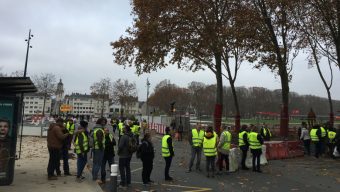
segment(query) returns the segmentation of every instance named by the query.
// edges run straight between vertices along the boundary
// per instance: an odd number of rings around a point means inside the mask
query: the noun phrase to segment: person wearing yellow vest
[[[331,158],[335,158],[335,156],[333,154],[335,146],[335,138],[337,133],[336,133],[334,128],[329,128],[328,133],[328,145],[327,143],[328,147],[329,151],[328,151]]]
[[[314,142],[315,148],[315,157],[318,158],[321,153],[321,143],[320,141],[322,140],[321,129],[319,125],[314,125],[311,130],[310,132],[310,136],[312,141],[313,144]]]
[[[119,141],[121,137],[123,134],[124,136],[124,125],[123,120],[120,120],[118,124],[119,136]]]
[[[192,171],[192,167],[194,163],[195,158],[197,155],[196,166],[196,170],[201,171],[200,166],[201,156],[202,150],[202,146],[204,135],[204,130],[202,130],[202,127],[200,123],[197,123],[196,128],[193,128],[189,134],[188,140],[191,146],[191,157],[188,171],[186,172],[190,172]]]
[[[72,141],[73,140],[73,136],[75,131],[75,126],[74,122],[72,118],[68,119],[68,120],[65,127],[66,127],[67,130],[70,135],[69,136],[67,140],[68,141],[67,146],[68,146],[68,150],[70,150]]]
[[[138,121],[137,119],[134,123],[133,121],[133,126],[132,124],[133,128],[132,131],[135,138],[137,142],[137,145],[139,145],[139,140],[140,130],[140,126]]]
[[[165,176],[165,180],[168,181],[172,181],[173,179],[174,178],[170,177],[169,172],[172,160],[172,159],[174,156],[174,151],[173,146],[172,139],[170,131],[170,127],[166,127],[165,132],[165,134],[162,139],[162,156],[165,160],[166,165],[165,166],[165,172],[164,170]]]
[[[258,131],[256,126],[252,125],[251,126],[251,131],[248,135],[249,143],[250,147],[249,145],[252,155],[253,155],[252,162],[253,171],[261,173],[262,172],[260,168],[260,157],[262,153],[262,148],[263,140],[261,136],[257,131]]]
[[[115,154],[114,147],[116,144],[115,138],[114,138],[113,134],[110,133],[109,128],[105,128],[104,130],[105,134],[105,146],[103,159],[101,167],[101,179],[102,183],[105,183],[106,181],[106,164],[108,164],[110,168],[113,163],[114,165],[114,158]]]
[[[220,153],[219,158],[220,158],[218,162],[219,162],[219,171],[221,172],[223,169],[223,160],[225,163],[226,171],[230,170],[229,169],[229,155],[231,143],[232,136],[230,131],[231,127],[229,126],[223,126],[222,128],[222,132],[220,136],[220,139],[217,146],[218,152]]]
[[[328,137],[328,131],[327,122],[325,127],[325,125],[320,125],[321,135],[320,142],[319,140],[320,144],[320,154],[322,155],[324,154],[326,150],[326,146]]]
[[[95,127],[93,129],[93,149],[94,147],[93,154],[93,161],[92,176],[92,180],[96,180],[98,184],[102,184],[102,182],[101,180],[97,180],[98,176],[98,173],[101,168],[102,163],[104,154],[105,144],[105,136],[103,123],[107,122],[105,118],[99,118],[96,123]]]
[[[272,136],[272,135],[269,129],[265,123],[264,122],[262,128],[261,126],[260,134],[264,141],[270,141],[270,140]]]
[[[204,154],[206,157],[206,165],[207,177],[210,177],[210,166],[211,168],[211,176],[214,177],[215,173],[215,160],[217,153],[217,140],[218,142],[217,134],[214,132],[212,127],[210,126],[209,126],[206,131],[205,134],[203,141],[203,150]]]
[[[86,178],[82,176],[83,171],[87,162],[87,154],[89,150],[89,143],[88,134],[86,130],[88,123],[85,121],[80,121],[80,125],[76,134],[75,135],[74,143],[75,149],[74,148],[76,155],[77,153],[77,176],[76,180],[77,182],[81,182]]]
[[[242,125],[241,129],[238,135],[238,141],[239,147],[242,152],[242,158],[241,162],[242,170],[250,170],[248,169],[250,168],[246,167],[245,162],[247,157],[247,153],[249,148],[248,135],[248,126],[246,125]]]

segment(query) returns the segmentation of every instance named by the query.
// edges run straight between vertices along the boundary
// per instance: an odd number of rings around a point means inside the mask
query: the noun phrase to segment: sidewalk
[[[78,191],[85,192],[101,192],[101,189],[92,179],[90,172],[86,167],[84,171],[85,180],[81,183],[76,182],[76,176],[61,176],[56,180],[51,181],[47,180],[47,167],[49,154],[48,153],[46,142],[46,138],[32,137],[24,137],[23,139],[21,159],[15,162],[14,179],[13,183],[9,186],[0,186],[0,191],[23,192],[55,192],[59,191],[70,192]],[[76,175],[76,159],[69,159],[70,167],[70,171],[72,175]],[[61,169],[62,171],[62,164]]]

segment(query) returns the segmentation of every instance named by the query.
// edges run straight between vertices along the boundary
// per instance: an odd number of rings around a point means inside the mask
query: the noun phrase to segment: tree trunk
[[[221,120],[222,116],[223,106],[223,83],[222,79],[221,60],[221,55],[219,54],[215,54],[216,70],[215,75],[217,83],[216,89],[216,100],[214,114],[214,125],[216,133],[220,133]]]
[[[236,132],[239,132],[240,128],[240,112],[238,100],[235,86],[233,81],[231,79],[229,80],[233,96],[235,107],[236,112],[235,117],[235,124]]]
[[[280,64],[279,69],[281,79],[282,95],[282,107],[281,111],[280,130],[280,136],[284,138],[284,139],[288,137],[288,131],[289,117],[288,113],[289,95],[289,83],[287,70],[285,64]]]

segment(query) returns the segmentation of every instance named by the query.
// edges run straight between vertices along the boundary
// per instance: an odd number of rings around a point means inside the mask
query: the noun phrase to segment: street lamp
[[[27,48],[26,55],[25,64],[24,73],[24,77],[26,77],[27,70],[27,66],[29,51],[30,48],[32,48],[32,46],[30,46],[30,41],[33,36],[33,34],[31,34],[31,29],[29,29],[29,34],[27,39],[24,40],[27,42]]]
[[[149,96],[149,91],[150,83],[147,77],[147,85],[146,83],[147,87],[147,96],[146,107],[147,117],[148,115],[147,120],[147,128],[149,128],[149,113],[150,115],[149,110],[148,102]]]

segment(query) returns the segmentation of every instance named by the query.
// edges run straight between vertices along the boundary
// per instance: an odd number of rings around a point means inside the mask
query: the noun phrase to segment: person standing
[[[319,156],[321,153],[321,149],[322,145],[320,141],[322,140],[321,134],[321,130],[319,125],[314,125],[310,132],[310,135],[311,139],[315,146],[315,152],[314,156],[317,158],[319,158]]]
[[[83,171],[87,162],[87,154],[89,150],[89,143],[88,134],[86,130],[88,125],[89,124],[85,121],[80,121],[80,125],[78,128],[78,130],[75,136],[75,143],[74,141],[75,148],[75,152],[77,155],[77,175],[76,180],[77,182],[81,182],[86,178],[82,176]]]
[[[63,119],[60,118],[56,120],[56,123],[51,124],[49,127],[47,134],[47,145],[49,153],[49,160],[47,169],[48,175],[48,180],[55,180],[58,178],[54,175],[54,171],[57,171],[57,169],[60,165],[60,151],[61,149],[63,144],[63,140],[65,140],[69,135],[69,133],[63,133],[62,131],[64,128],[63,123]]]
[[[188,140],[191,146],[191,157],[189,166],[189,170],[186,172],[190,172],[192,171],[192,167],[194,163],[195,158],[197,155],[196,166],[196,170],[202,171],[201,170],[200,165],[202,149],[202,145],[204,136],[204,130],[202,130],[201,124],[197,123],[197,124],[196,128],[193,128],[191,132],[188,134],[190,134],[188,138],[189,138]]]
[[[66,143],[67,145],[67,150],[70,150],[72,141],[73,140],[73,136],[75,131],[75,126],[74,122],[72,118],[69,118],[66,124],[66,128],[69,134],[69,136]]]
[[[181,118],[180,120],[177,132],[178,134],[178,139],[177,137],[178,141],[182,141],[182,137],[184,128],[182,122]]]
[[[131,130],[130,126],[126,125],[125,126],[124,131],[124,135],[122,135],[119,141],[118,149],[119,163],[119,168],[121,179],[120,186],[124,187],[128,187],[131,183],[131,175],[130,162],[132,157],[132,153],[130,150],[130,148],[131,140],[134,139]]]
[[[101,180],[97,180],[98,176],[98,173],[101,168],[101,165],[103,160],[105,145],[105,135],[102,124],[104,120],[104,118],[99,118],[96,123],[95,127],[93,129],[93,140],[94,144],[93,157],[92,179],[92,180],[97,181],[98,184],[102,184],[102,182]]]
[[[223,126],[222,128],[222,132],[220,136],[220,139],[218,143],[217,148],[220,154],[219,157],[220,158],[218,162],[219,162],[219,171],[222,172],[223,168],[223,160],[225,163],[226,171],[230,170],[229,169],[229,155],[231,143],[232,136],[230,132],[231,127],[229,126]]]
[[[334,131],[337,131],[333,128],[329,128],[328,135],[328,141],[329,155],[331,158],[335,158],[333,154],[335,146],[335,142],[336,134],[338,134]]]
[[[143,166],[142,175],[142,180],[144,185],[150,184],[153,182],[150,178],[153,167],[154,151],[153,143],[152,142],[150,133],[146,133],[145,132],[144,137],[141,141],[141,147],[140,145],[141,154],[140,158],[141,158]]]
[[[139,145],[139,141],[140,131],[140,126],[138,120],[135,120],[135,121],[132,126],[133,126],[133,130],[132,128],[133,132],[133,134],[137,142],[137,145]]]
[[[172,181],[173,179],[174,178],[170,177],[169,172],[172,160],[174,156],[174,151],[172,139],[169,127],[166,127],[165,132],[165,134],[162,139],[162,156],[164,159],[166,164],[165,167],[165,172],[164,170],[165,176],[165,180],[168,181]]]
[[[101,167],[101,179],[102,183],[105,183],[106,181],[106,164],[110,165],[109,166],[110,169],[111,167],[111,166],[114,162],[114,158],[115,154],[114,147],[116,144],[116,142],[113,135],[109,132],[109,128],[106,128],[104,129],[105,133],[105,146],[103,159]]]
[[[206,165],[207,177],[210,177],[210,166],[211,168],[211,177],[214,177],[215,175],[215,160],[217,153],[217,134],[214,132],[212,127],[210,126],[209,126],[206,131],[205,134],[203,141],[203,150],[204,154],[206,157]]]
[[[261,173],[262,172],[260,168],[260,157],[262,153],[262,148],[263,140],[260,134],[257,133],[257,127],[253,125],[252,128],[252,129],[248,136],[249,138],[250,149],[253,156],[252,161],[252,163],[253,171]]]
[[[304,143],[305,153],[306,154],[309,156],[310,156],[310,147],[311,139],[309,131],[307,130],[307,126],[306,122],[302,122],[302,125],[300,138],[303,142]]]
[[[120,140],[121,136],[125,135],[124,134],[124,124],[122,119],[121,118],[118,124],[119,138],[118,142]]]
[[[263,125],[260,131],[260,134],[264,141],[270,141],[270,140],[272,136],[272,135],[269,129],[266,125],[266,124],[263,123]]]
[[[242,170],[250,170],[248,169],[250,168],[246,167],[245,162],[246,160],[249,147],[248,136],[248,126],[246,125],[242,125],[240,132],[238,135],[238,139],[239,147],[242,153],[242,158],[241,162]]]

